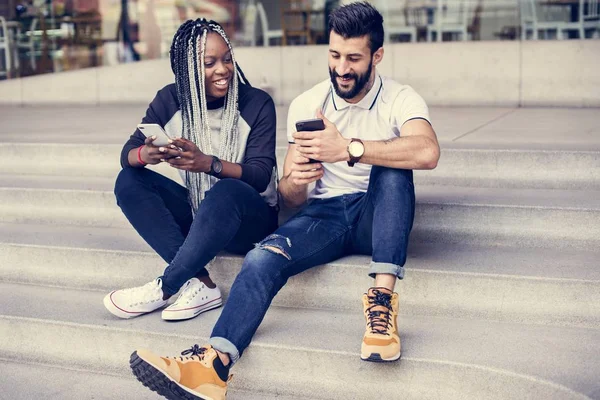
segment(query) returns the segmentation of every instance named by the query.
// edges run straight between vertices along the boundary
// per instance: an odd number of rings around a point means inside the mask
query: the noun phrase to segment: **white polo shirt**
[[[289,109],[287,125],[288,142],[294,143],[292,135],[296,131],[295,122],[315,118],[317,109],[321,109],[326,118],[333,123],[345,138],[358,138],[364,140],[384,140],[399,137],[402,125],[408,120],[420,118],[430,121],[428,108],[424,100],[409,86],[400,84],[391,79],[376,74],[374,85],[363,99],[355,104],[348,103],[337,95],[329,79],[316,85],[293,100]],[[324,174],[307,196],[310,198],[328,198],[356,192],[367,192],[371,165],[358,163],[351,167],[344,161],[335,163],[323,163]]]

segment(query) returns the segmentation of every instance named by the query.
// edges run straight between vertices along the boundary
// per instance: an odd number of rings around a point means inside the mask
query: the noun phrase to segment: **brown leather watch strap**
[[[349,154],[350,158],[351,159],[347,162],[349,167],[353,167],[355,163],[359,162],[359,161],[364,154],[364,144],[362,140],[357,138],[352,138],[351,141],[348,146],[347,150]],[[350,146],[351,146],[353,142],[360,142],[363,148],[363,153],[358,156],[353,156],[351,152],[350,151]]]

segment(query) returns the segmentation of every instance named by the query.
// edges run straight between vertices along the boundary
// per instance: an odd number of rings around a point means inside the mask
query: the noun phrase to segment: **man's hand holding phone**
[[[333,163],[341,161],[347,161],[349,158],[347,148],[350,140],[344,138],[333,123],[326,119],[319,109],[316,116],[323,121],[323,130],[299,131],[293,134],[294,141],[297,145],[298,152],[307,158],[317,160],[324,162]]]
[[[321,163],[317,162],[310,162],[309,158],[302,155],[298,150],[299,146],[295,146],[296,151],[292,159],[291,172],[289,176],[290,181],[295,185],[300,186],[307,185],[320,179],[323,177],[324,171]]]

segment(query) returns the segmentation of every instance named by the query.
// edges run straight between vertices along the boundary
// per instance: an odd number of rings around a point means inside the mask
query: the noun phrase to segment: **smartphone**
[[[308,120],[304,120],[296,122],[296,130],[299,131],[316,131],[323,130],[326,128],[322,119],[310,119]]]
[[[146,137],[156,136],[156,138],[153,142],[153,145],[158,146],[168,146],[170,138],[161,126],[157,124],[138,124],[137,127]]]
[[[296,122],[296,129],[298,132],[303,131],[317,131],[324,130],[325,126],[323,120],[318,118],[316,119],[312,119],[304,120]],[[313,159],[309,159],[309,163],[315,163],[320,161]]]

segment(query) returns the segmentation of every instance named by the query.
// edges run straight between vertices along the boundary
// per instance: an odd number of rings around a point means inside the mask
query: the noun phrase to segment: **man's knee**
[[[289,240],[281,235],[274,234],[269,236],[255,246],[255,248],[248,252],[243,263],[242,272],[257,274],[263,277],[269,277],[273,279],[281,278],[285,265],[292,259],[289,253]]]
[[[387,192],[402,191],[400,190],[407,189],[412,190],[414,186],[413,183],[413,174],[412,170],[398,169],[375,166],[373,166],[370,179],[376,179],[376,187],[383,189]]]
[[[270,280],[271,281],[277,278],[278,276],[277,268],[272,258],[268,252],[263,249],[257,247],[246,254],[240,275],[258,277],[260,281]]]
[[[276,255],[282,256],[285,260],[291,261],[292,257],[290,256],[288,251],[292,246],[291,240],[289,238],[279,234],[274,233],[268,236],[259,243],[257,244],[256,249],[265,251],[271,254]],[[279,261],[282,261],[279,257]]]

